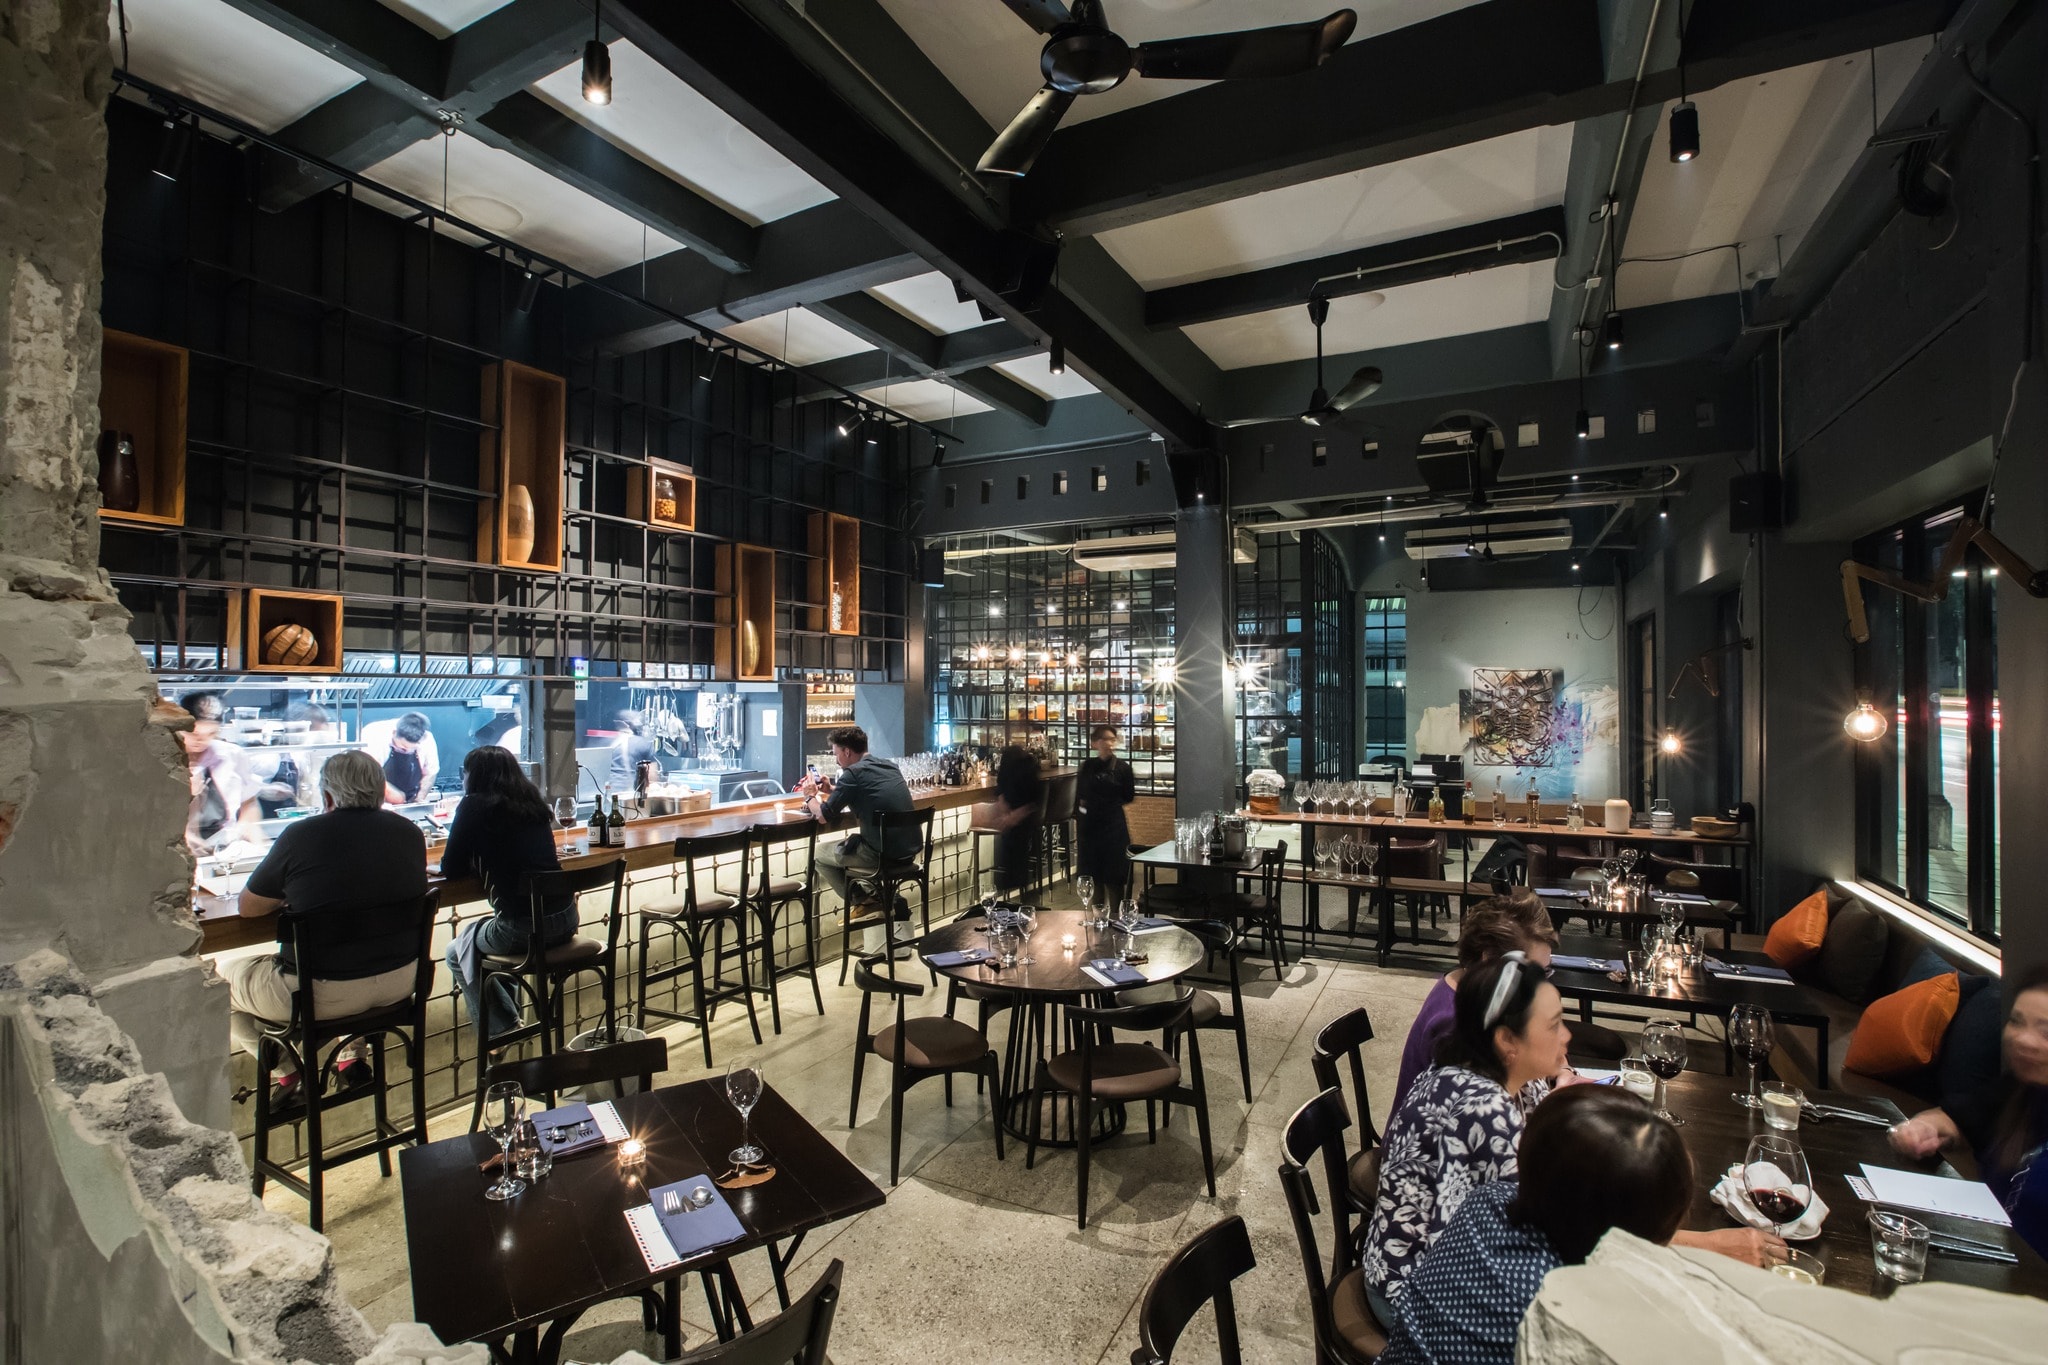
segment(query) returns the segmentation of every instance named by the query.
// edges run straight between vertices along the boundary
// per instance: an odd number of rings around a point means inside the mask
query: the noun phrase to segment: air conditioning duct
[[[1123,572],[1172,568],[1176,561],[1176,533],[1168,532],[1112,537],[1084,542],[1073,550],[1073,561],[1079,567],[1094,572]],[[1249,531],[1239,528],[1233,532],[1232,550],[1234,563],[1247,564],[1257,561],[1257,541]]]
[[[1466,525],[1425,527],[1408,531],[1404,538],[1404,547],[1410,559],[1473,558],[1497,558],[1570,549],[1573,543],[1573,526],[1567,519],[1557,519],[1483,527]]]

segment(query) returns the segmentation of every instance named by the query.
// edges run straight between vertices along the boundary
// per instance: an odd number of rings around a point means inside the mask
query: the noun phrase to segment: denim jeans
[[[481,1005],[479,983],[484,972],[480,960],[487,956],[519,957],[525,953],[530,936],[530,924],[525,907],[520,907],[516,918],[497,914],[467,926],[446,951],[445,960],[461,991],[472,1020],[478,1019]],[[520,1011],[512,989],[500,980],[491,984],[487,1032],[492,1035],[509,1031],[517,1025]],[[544,947],[553,947],[575,936],[578,922],[574,905],[546,915],[542,921]]]

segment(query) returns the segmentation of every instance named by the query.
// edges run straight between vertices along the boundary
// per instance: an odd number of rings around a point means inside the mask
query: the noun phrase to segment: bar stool
[[[308,1200],[310,1227],[319,1232],[324,1226],[324,1179],[326,1170],[374,1154],[384,1177],[391,1176],[390,1148],[426,1142],[425,1063],[426,1012],[433,985],[434,959],[429,950],[439,892],[429,891],[421,900],[361,913],[298,916],[287,912],[280,923],[293,934],[297,981],[290,1019],[265,1029],[258,1047],[251,1188],[259,1198],[272,1177]],[[407,936],[416,947],[417,968],[412,991],[404,1000],[347,1018],[319,1019],[313,999],[321,965],[338,948],[382,933]],[[359,1039],[369,1043],[374,1121],[370,1137],[332,1154],[324,1149],[322,1127],[325,1110],[366,1097],[359,1089],[327,1095],[327,1086],[342,1049]],[[386,1035],[399,1038],[410,1074],[412,1095],[410,1126],[394,1128],[388,1115],[384,1047]],[[269,1156],[270,1133],[302,1118],[306,1125],[307,1170],[303,1178]],[[284,1051],[299,1059],[305,1100],[280,1112],[270,1108],[273,1066]]]
[[[566,1041],[567,982],[584,973],[596,973],[603,996],[605,1024],[610,1028],[616,1005],[615,962],[626,862],[622,857],[586,869],[529,873],[520,882],[532,916],[528,943],[522,955],[484,955],[480,960],[479,999],[488,1002],[493,984],[504,984],[518,1001],[534,1004],[535,1020],[498,1033],[490,1032],[488,1003],[473,1021],[477,1034],[477,1073],[471,1130],[480,1123],[491,1053],[537,1038],[543,1056],[562,1050]],[[601,941],[579,933],[552,948],[544,946],[541,929],[547,903],[566,897],[575,899],[608,886],[612,889]]]
[[[682,896],[641,908],[640,917],[636,1022],[643,1030],[649,1017],[696,1024],[700,1029],[706,1067],[714,1065],[708,1027],[718,1002],[737,998],[745,1005],[756,1046],[762,1042],[748,967],[747,907],[741,899],[699,886],[698,861],[738,856],[744,867],[754,841],[751,829],[734,833],[676,839],[673,852],[672,892],[681,881]],[[659,1010],[649,1006],[650,988],[688,973],[692,979],[694,1011]],[[687,950],[687,961],[679,954],[666,968],[650,968],[650,949],[656,930],[664,930]],[[726,986],[718,972],[725,957],[724,936],[729,925],[736,937],[741,979],[737,985]],[[711,935],[713,954],[713,983],[707,990],[702,962],[707,930]]]
[[[1078,774],[1058,775],[1045,783],[1040,810],[1039,843],[1036,852],[1039,868],[1038,886],[1042,887],[1051,884],[1056,864],[1062,871],[1068,870],[1073,841],[1070,835],[1078,817]]]
[[[891,859],[885,857],[876,871],[865,875],[865,884],[871,886],[882,909],[879,920],[873,917],[856,922],[849,910],[842,914],[842,931],[840,984],[844,985],[853,929],[883,924],[885,935],[895,918],[895,903],[906,887],[915,885],[920,891],[920,914],[923,934],[930,934],[929,903],[929,881],[933,839],[933,810],[925,809],[902,812],[878,812],[876,818],[880,850],[889,847],[891,833],[908,829],[917,834],[919,852],[913,856]]]
[[[822,995],[816,969],[816,843],[819,821],[809,818],[794,821],[755,825],[749,831],[752,843],[744,869],[754,866],[754,852],[758,852],[758,882],[743,875],[741,898],[755,914],[760,930],[763,987],[770,1003],[773,1032],[779,1034],[781,1029],[777,981],[790,976],[806,976],[811,983],[818,1014],[823,1015]],[[804,943],[802,959],[779,966],[774,945],[777,914],[789,905],[801,908]],[[779,878],[773,876],[772,859],[775,849],[788,850],[801,840],[801,875]]]
[[[984,864],[982,854],[983,840],[997,840],[1002,832],[996,825],[999,807],[997,802],[979,802],[971,807],[968,835],[970,847],[970,867],[969,898],[978,900],[981,894],[981,881]]]

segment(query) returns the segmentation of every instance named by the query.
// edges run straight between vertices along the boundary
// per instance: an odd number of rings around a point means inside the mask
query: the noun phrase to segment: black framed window
[[[1855,547],[1858,560],[1947,590],[1938,601],[1925,602],[1867,584],[1863,589],[1871,640],[1857,650],[1857,683],[1892,724],[1883,737],[1857,747],[1857,873],[1995,943],[2002,926],[1997,849],[1998,736],[1995,566],[1972,548],[1955,568],[1944,568],[1946,547],[1971,502],[1943,507],[1867,537]]]
[[[1406,597],[1371,597],[1364,600],[1362,618],[1364,667],[1363,678],[1366,734],[1361,758],[1367,762],[1407,762],[1406,679]]]

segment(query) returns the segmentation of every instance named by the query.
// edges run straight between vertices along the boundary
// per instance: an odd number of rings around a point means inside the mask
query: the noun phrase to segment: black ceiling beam
[[[877,347],[897,363],[893,378],[943,378],[962,391],[993,406],[1018,414],[1038,426],[1045,424],[1048,400],[1021,384],[988,366],[965,369],[948,377],[941,364],[946,338],[869,294],[858,293],[818,301],[806,306],[812,311]],[[988,325],[1001,326],[1020,336],[1007,322]],[[891,367],[885,362],[885,383]]]
[[[630,40],[832,191],[850,201],[1010,319],[1063,341],[1070,365],[1177,441],[1194,448],[1208,444],[1209,426],[1076,302],[1049,284],[1056,250],[1051,243],[1002,228],[994,205],[961,196],[979,192],[939,181],[903,146],[860,116],[853,104],[798,56],[791,43],[816,42],[812,58],[825,66],[842,59],[797,17],[768,6],[759,21],[743,0],[707,0],[685,7],[644,0],[615,0],[611,19]]]
[[[950,380],[952,386],[995,408],[1016,414],[1035,427],[1043,428],[1049,419],[1050,401],[1021,383],[992,368],[980,368],[959,373]]]
[[[1312,293],[1334,298],[1470,273],[1477,270],[1553,259],[1565,241],[1566,223],[1562,208],[1553,207],[1289,264],[1149,291],[1145,303],[1145,319],[1151,327],[1179,327],[1305,304]]]
[[[937,361],[931,368],[932,375],[961,375],[1041,352],[1043,344],[1002,320],[938,337]],[[807,367],[805,374],[815,377],[817,382],[807,387],[801,374],[789,401],[802,402],[830,396],[841,388],[866,389],[902,372],[902,360],[878,348]]]
[[[1546,125],[1573,122],[1628,108],[1634,79],[1611,80],[1603,64],[1599,0],[1486,0],[1441,16],[1347,45],[1313,71],[1278,80],[1224,81],[1063,128],[1012,194],[1013,220],[1087,234]],[[1695,90],[1937,32],[1953,0],[1698,0],[1689,16],[1686,83]],[[1645,79],[1640,103],[1658,105],[1678,96],[1678,74],[1659,70]]]

